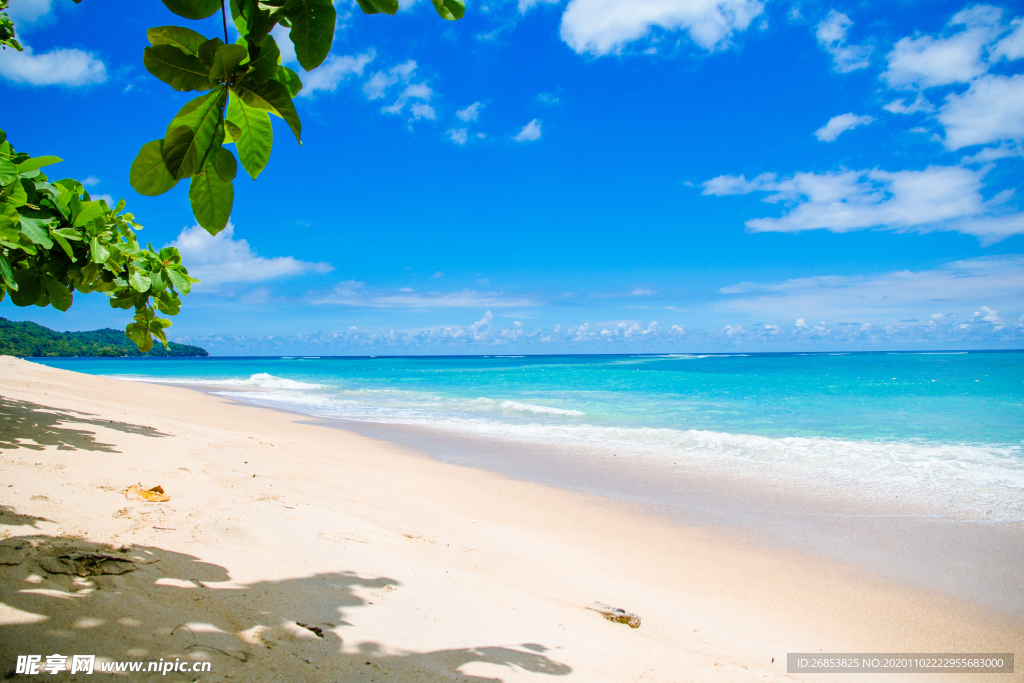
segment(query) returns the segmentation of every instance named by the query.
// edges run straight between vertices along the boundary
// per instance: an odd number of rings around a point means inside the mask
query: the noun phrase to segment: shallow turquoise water
[[[464,434],[601,449],[740,473],[812,482],[821,481],[874,495],[911,497],[966,514],[1024,520],[1024,352],[756,354],[752,355],[342,358],[62,359],[40,361],[56,367],[129,379],[216,385],[236,399],[325,417],[422,425]]]

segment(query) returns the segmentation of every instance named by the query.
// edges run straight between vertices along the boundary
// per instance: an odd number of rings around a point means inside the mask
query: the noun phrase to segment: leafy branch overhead
[[[278,23],[290,29],[288,34],[300,65],[308,72],[325,61],[333,44],[336,14],[331,0],[229,0],[231,19],[240,36],[234,43],[228,44],[227,11],[223,0],[162,0],[169,10],[182,17],[197,20],[223,13],[224,39],[206,37],[190,29],[177,26],[156,27],[146,31],[151,46],[144,49],[143,64],[148,71],[177,91],[205,93],[185,104],[169,123],[163,138],[144,144],[131,167],[130,183],[141,194],[153,196],[169,191],[181,180],[190,179],[189,197],[197,222],[213,235],[225,229],[232,210],[237,161],[225,145],[234,144],[243,169],[254,181],[268,164],[274,139],[270,114],[283,119],[301,145],[301,123],[293,101],[302,89],[301,79],[293,70],[281,64],[280,50],[271,32]],[[463,0],[431,0],[440,16],[449,21],[463,17],[465,9]],[[399,8],[397,0],[357,0],[365,14],[395,14]]]
[[[106,292],[112,307],[135,310],[134,320],[126,327],[126,334],[144,353],[152,348],[154,336],[167,346],[165,331],[171,321],[156,314],[177,315],[181,306],[180,296],[187,295],[197,280],[189,276],[176,249],[170,246],[156,251],[152,246],[140,247],[135,231],[141,229],[132,214],[124,212],[123,198],[112,210],[105,200],[92,200],[80,181],[68,179],[51,182],[41,169],[62,160],[53,156],[34,157],[14,151],[4,131],[0,131],[0,302],[8,295],[16,306],[49,306],[65,312],[71,307],[75,293]]]

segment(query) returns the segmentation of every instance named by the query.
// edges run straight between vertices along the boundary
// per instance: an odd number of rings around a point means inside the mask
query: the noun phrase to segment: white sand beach
[[[0,356],[0,648],[0,675],[13,671],[18,654],[95,654],[108,660],[210,660],[210,673],[132,674],[130,680],[353,681],[691,681],[864,680],[864,675],[786,674],[787,652],[1012,652],[1024,655],[1024,622],[952,597],[883,579],[864,570],[747,540],[717,529],[688,527],[633,504],[556,489],[433,460],[406,447],[303,421],[301,416],[238,404],[191,390],[98,378]],[[83,577],[46,571],[47,559],[76,552],[105,552],[133,561],[126,573]],[[1019,662],[1016,674],[905,675],[906,680],[1024,681]],[[585,607],[598,600],[641,616],[639,629],[609,621]],[[124,491],[133,484],[165,489],[167,502],[129,500]],[[79,673],[60,680],[92,680]]]

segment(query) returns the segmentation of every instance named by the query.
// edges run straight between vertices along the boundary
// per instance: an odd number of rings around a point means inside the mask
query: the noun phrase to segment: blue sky
[[[333,54],[321,68],[303,76],[301,149],[278,120],[271,164],[256,182],[238,178],[231,229],[212,239],[194,226],[184,185],[158,198],[141,197],[128,185],[128,168],[140,145],[158,136],[189,95],[173,92],[141,68],[146,27],[179,22],[214,37],[220,21],[190,22],[171,15],[160,2],[12,0],[10,11],[29,54],[0,53],[0,88],[6,105],[2,125],[18,150],[63,157],[50,175],[89,178],[92,193],[126,199],[155,246],[175,243],[201,283],[188,298],[169,335],[221,354],[523,353],[808,350],[902,348],[1021,348],[1024,344],[1024,218],[1020,197],[1024,156],[1024,14],[1019,5],[914,0],[809,2],[742,0],[603,0],[468,2],[465,20],[444,23],[426,0],[405,5],[396,17],[364,16],[353,3],[341,2]],[[100,295],[79,296],[67,314],[0,303],[0,316],[66,329],[121,327],[128,321]]]

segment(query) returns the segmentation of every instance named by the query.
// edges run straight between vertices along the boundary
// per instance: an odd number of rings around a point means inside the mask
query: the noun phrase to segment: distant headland
[[[209,356],[208,352],[200,347],[170,342],[168,350],[157,342],[149,352],[141,353],[136,346],[122,331],[109,328],[79,332],[58,332],[32,322],[12,322],[0,316],[0,354],[21,357],[199,357]]]

